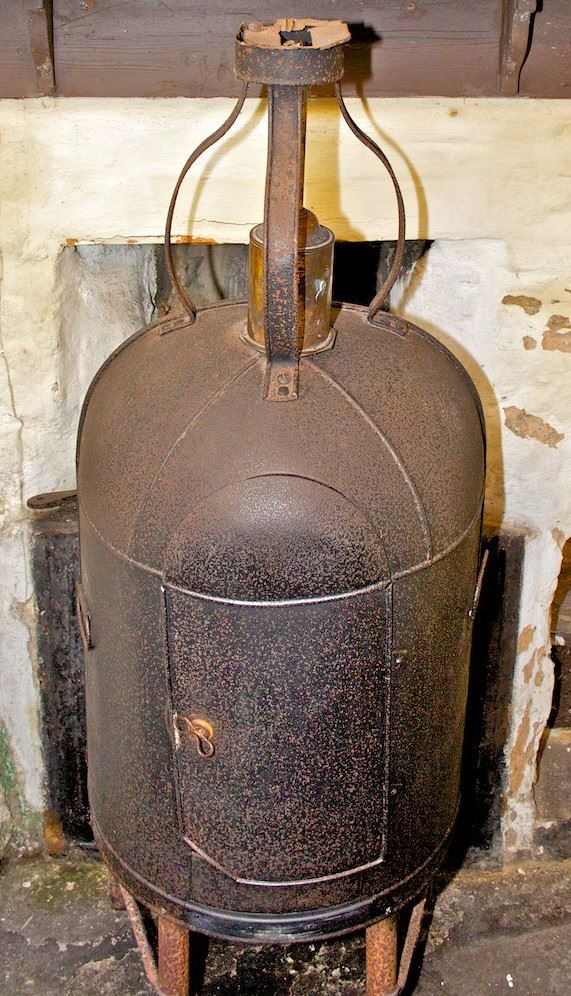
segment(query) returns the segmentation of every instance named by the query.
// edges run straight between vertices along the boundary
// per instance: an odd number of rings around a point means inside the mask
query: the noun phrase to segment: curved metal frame
[[[265,244],[265,345],[268,364],[264,393],[267,400],[288,401],[297,399],[299,362],[302,342],[301,302],[299,292],[299,230],[303,193],[307,85],[283,80],[283,66],[276,79],[268,88],[268,153],[264,212]],[[389,174],[396,195],[398,215],[398,236],[395,254],[389,273],[371,302],[367,313],[368,321],[373,325],[401,270],[405,251],[405,209],[401,190],[395,173],[385,153],[356,123],[349,113],[343,98],[340,83],[335,81],[336,99],[343,119],[356,138],[378,158]],[[190,168],[203,153],[226,135],[239,116],[246,97],[249,79],[245,78],[239,99],[225,122],[196,148],[184,165],[178,178],[170,202],[166,220],[164,252],[166,267],[174,289],[191,321],[196,319],[196,306],[177,276],[172,255],[171,236],[172,222],[179,190]],[[291,49],[280,53],[283,62],[287,52],[297,52]],[[324,55],[316,50],[313,55]]]
[[[187,174],[192,166],[202,154],[224,137],[236,121],[242,109],[247,94],[248,84],[245,81],[240,96],[231,113],[222,125],[201,143],[197,147],[186,161],[179,175],[172,194],[166,218],[164,242],[164,255],[166,268],[173,287],[190,319],[193,323],[196,317],[196,307],[190,296],[180,282],[176,273],[172,256],[171,231],[174,212],[180,188]]]

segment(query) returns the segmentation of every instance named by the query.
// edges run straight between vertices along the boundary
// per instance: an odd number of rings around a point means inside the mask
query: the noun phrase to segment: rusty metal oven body
[[[465,370],[441,343],[403,319],[345,304],[335,314],[333,348],[293,357],[300,388],[287,404],[268,398],[268,356],[246,341],[247,305],[231,302],[145,328],[118,348],[95,377],[83,410],[78,453],[82,584],[81,607],[85,640],[90,802],[97,841],[109,866],[136,899],[204,933],[248,941],[289,941],[331,936],[382,919],[425,890],[446,846],[458,805],[473,600],[478,565],[484,473],[484,432],[479,399]]]

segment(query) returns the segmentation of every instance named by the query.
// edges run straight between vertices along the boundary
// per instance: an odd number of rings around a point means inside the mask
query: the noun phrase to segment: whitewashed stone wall
[[[489,517],[528,528],[519,654],[512,702],[504,828],[505,847],[514,851],[530,844],[534,817],[532,792],[538,744],[549,711],[553,678],[549,652],[549,608],[559,569],[562,544],[571,533],[571,246],[569,169],[571,130],[568,101],[418,99],[349,101],[353,114],[390,154],[403,186],[408,212],[408,237],[436,240],[396,302],[397,308],[444,340],[468,367],[482,394],[488,423],[490,468],[487,499]],[[87,280],[81,246],[159,242],[172,185],[186,154],[228,114],[227,100],[45,100],[0,102],[0,350],[0,550],[0,778],[0,840],[33,841],[39,832],[43,795],[26,497],[37,492],[74,486],[74,448],[79,408],[90,378],[103,357],[151,313],[155,277],[150,253],[126,254],[119,285],[103,250],[98,259],[100,292]],[[313,100],[310,109],[306,203],[343,239],[379,239],[395,237],[394,203],[376,160],[343,129],[331,101]],[[194,168],[177,217],[176,232],[221,242],[246,242],[249,228],[261,219],[266,138],[263,106],[254,99],[248,103],[236,131]]]

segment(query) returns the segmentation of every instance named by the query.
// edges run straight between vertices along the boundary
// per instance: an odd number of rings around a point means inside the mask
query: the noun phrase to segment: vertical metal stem
[[[189,996],[190,945],[189,930],[176,921],[161,914],[158,919],[158,988],[163,996]]]
[[[282,401],[296,400],[298,393],[298,364],[303,332],[299,285],[299,218],[303,197],[307,92],[307,88],[288,85],[271,85],[268,92],[269,108],[268,156],[265,197],[264,230],[265,336],[268,364],[265,391],[267,400]]]
[[[389,996],[397,991],[397,926],[395,917],[390,917],[375,924],[366,930],[366,996]]]

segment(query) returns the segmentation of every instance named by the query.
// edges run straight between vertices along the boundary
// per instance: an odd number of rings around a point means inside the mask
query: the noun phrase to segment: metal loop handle
[[[340,111],[347,125],[360,142],[376,155],[387,171],[392,181],[396,197],[398,209],[398,231],[397,244],[394,259],[388,274],[381,287],[371,302],[368,311],[368,321],[373,322],[383,303],[390,292],[401,270],[404,258],[405,248],[405,209],[401,190],[397,179],[389,160],[377,144],[360,128],[349,114],[342,95],[340,83],[336,83],[335,91]]]
[[[387,157],[377,144],[358,126],[349,113],[345,104],[339,82],[335,87],[338,104],[343,118],[350,129],[360,142],[376,155],[387,171],[392,181],[397,201],[398,213],[398,235],[395,255],[388,275],[369,306],[368,313],[368,321],[373,321],[394,284],[401,270],[405,251],[405,214],[404,203],[400,187],[393,169]],[[170,202],[165,226],[164,249],[165,266],[173,287],[191,321],[196,319],[196,307],[190,296],[181,283],[176,273],[172,254],[171,235],[172,221],[180,188],[189,170],[201,155],[222,138],[229,131],[241,112],[247,93],[248,83],[244,82],[241,94],[231,113],[222,125],[198,146],[184,164],[176,183]]]
[[[183,181],[191,167],[202,154],[222,138],[229,131],[241,112],[247,93],[249,83],[245,82],[238,100],[231,113],[222,125],[200,144],[186,161],[181,171],[172,194],[166,220],[164,242],[164,256],[166,268],[173,287],[190,319],[194,322],[196,315],[196,307],[190,296],[181,283],[175,271],[171,242],[171,227],[178,194]]]

